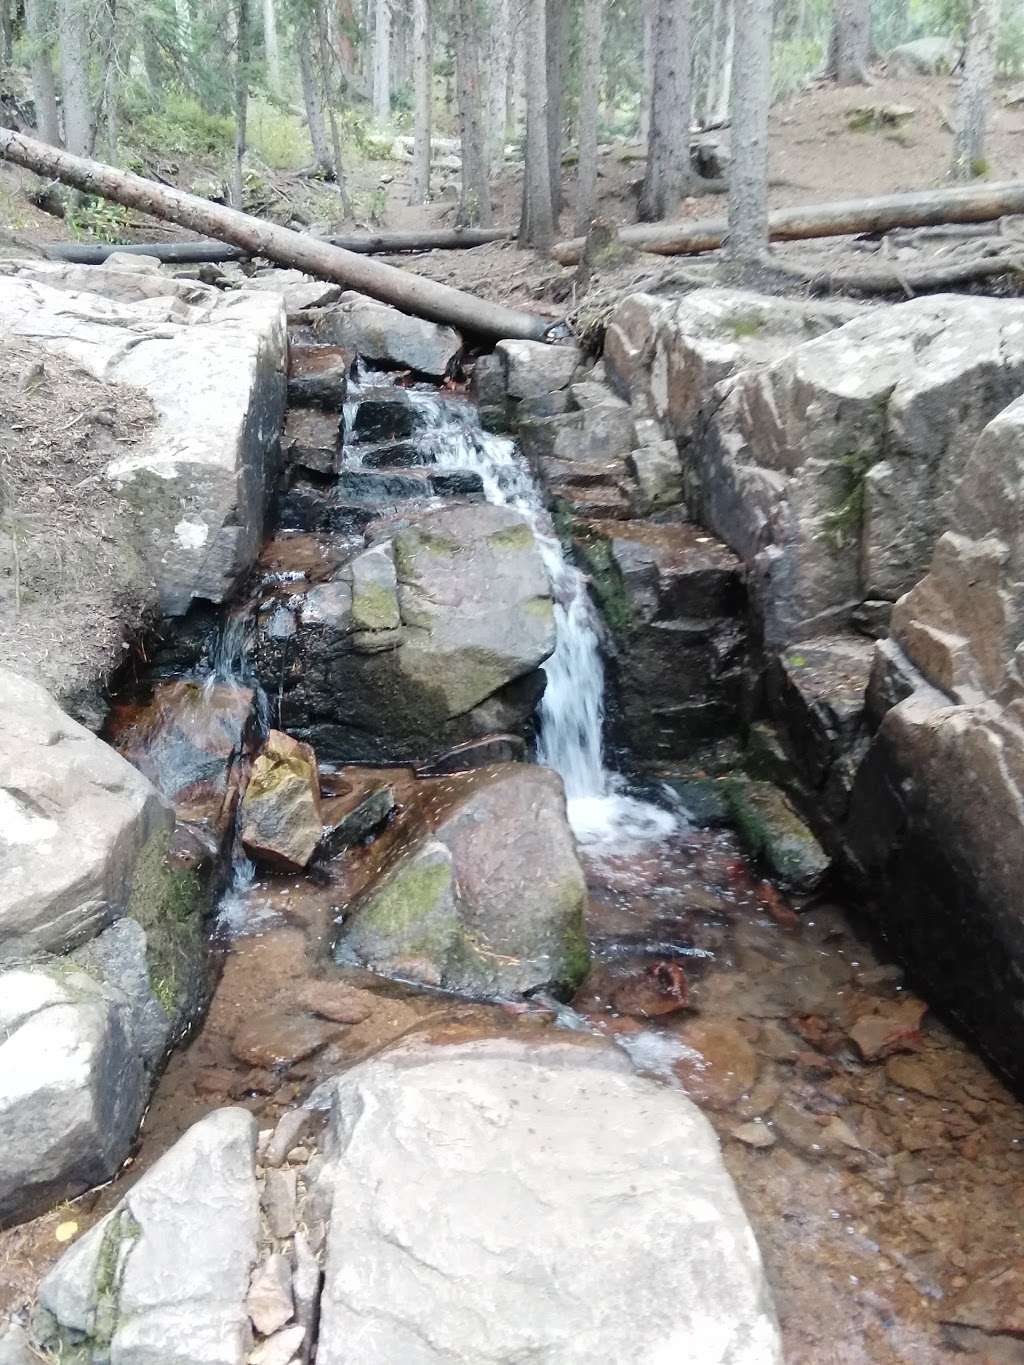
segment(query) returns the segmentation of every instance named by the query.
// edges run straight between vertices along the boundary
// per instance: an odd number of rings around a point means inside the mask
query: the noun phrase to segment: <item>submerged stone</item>
[[[771,783],[751,780],[734,774],[725,784],[727,798],[737,829],[754,856],[763,858],[774,877],[782,886],[807,893],[817,888],[830,866],[830,861],[815,837],[795,812],[783,793]]]
[[[280,732],[271,730],[254,764],[240,809],[240,827],[243,846],[251,857],[281,871],[298,871],[307,866],[320,841],[323,831],[317,763],[312,748]]]

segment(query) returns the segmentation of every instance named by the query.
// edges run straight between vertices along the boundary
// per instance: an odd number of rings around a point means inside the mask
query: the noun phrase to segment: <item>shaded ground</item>
[[[128,453],[144,439],[154,419],[151,403],[140,391],[97,381],[67,361],[29,343],[6,341],[0,354],[0,662],[43,683],[64,703],[88,708],[96,686],[110,673],[112,661],[120,662],[122,639],[136,631],[156,601],[153,587],[136,549],[135,513],[103,481],[102,472],[111,459]]]

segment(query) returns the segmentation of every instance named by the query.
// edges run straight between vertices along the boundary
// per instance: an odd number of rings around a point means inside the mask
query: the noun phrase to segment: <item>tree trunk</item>
[[[461,143],[461,185],[457,221],[461,226],[476,225],[487,227],[493,222],[488,169],[485,159],[485,140],[482,115],[483,111],[480,77],[479,35],[477,0],[456,0],[453,16],[455,32],[458,120]]]
[[[13,54],[13,33],[12,0],[0,0],[0,59],[5,65],[11,62]]]
[[[596,210],[597,200],[597,155],[604,17],[604,0],[584,0],[579,83],[579,139],[576,220],[576,232],[583,236],[588,231]]]
[[[899,228],[914,228],[949,223],[992,222],[1004,216],[1024,214],[1024,183],[1008,182],[961,188],[882,196],[875,198],[798,206],[775,211],[769,214],[769,235],[771,241],[791,241],[867,233],[883,233]],[[721,247],[729,230],[725,220],[715,219],[628,227],[619,230],[618,241],[632,249],[666,255],[701,254]],[[556,244],[551,255],[563,265],[579,263],[586,239],[578,238]]]
[[[681,199],[688,191],[692,176],[690,156],[691,70],[690,0],[659,0],[655,36],[655,61],[647,171],[640,199],[640,217],[644,222],[665,218],[675,212]]]
[[[562,208],[562,167],[561,162],[562,144],[563,98],[567,61],[568,39],[567,0],[547,0],[546,19],[547,119],[548,157],[551,205],[553,218],[556,224]]]
[[[55,146],[60,146],[60,127],[54,74],[51,56],[53,27],[50,0],[25,0],[25,25],[30,51],[31,88],[35,111],[36,128],[43,141]]]
[[[520,244],[547,254],[554,237],[554,220],[551,197],[547,75],[547,0],[527,0],[524,49],[526,84],[526,143],[523,188],[523,206],[519,236]]]
[[[83,0],[58,0],[58,31],[60,50],[61,90],[64,120],[65,144],[74,155],[89,157],[93,151],[94,123],[89,86],[89,72],[90,38]]]
[[[432,84],[432,48],[429,0],[413,0],[412,33],[414,67],[414,144],[409,203],[414,206],[426,204],[429,199],[430,179],[433,91]]]
[[[280,52],[277,25],[276,0],[263,0],[263,32],[267,79],[270,90],[280,98],[282,92]]]
[[[867,82],[871,45],[871,0],[837,0],[832,44],[834,75],[840,85],[862,84]]]
[[[328,13],[322,0],[316,0],[314,17],[317,28],[319,51],[319,65],[323,89],[326,95],[334,176],[344,216],[351,217],[352,207],[347,188],[340,134],[335,107],[334,80],[335,53],[329,35]]]
[[[512,61],[512,25],[511,0],[491,0],[489,32],[489,54],[486,58],[486,161],[492,175],[503,166],[508,124],[508,111],[510,76]]]
[[[731,108],[732,128],[732,162],[730,166],[727,253],[732,260],[745,269],[756,265],[768,250],[768,123],[771,98],[771,67],[773,12],[773,0],[736,0],[735,73]]]
[[[113,164],[117,164],[119,137],[119,110],[121,58],[120,44],[121,30],[121,11],[118,6],[118,0],[106,0],[103,67],[103,79],[100,106],[101,117],[105,132],[108,160]]]
[[[375,33],[373,57],[373,83],[372,104],[374,120],[381,125],[386,125],[390,122],[391,108],[390,79],[391,0],[376,0],[375,11]]]
[[[326,131],[319,87],[317,82],[312,53],[313,34],[311,21],[305,18],[296,31],[295,46],[299,68],[308,129],[317,167],[323,174],[332,175],[334,170]]]
[[[642,8],[642,70],[641,74],[642,88],[639,115],[638,140],[646,146],[650,136],[652,98],[653,100],[655,35],[658,7],[658,0],[641,0]]]
[[[974,0],[972,9],[963,69],[956,102],[952,177],[957,180],[968,180],[986,174],[985,138],[988,107],[995,71],[1001,6],[999,0]]]
[[[345,285],[406,311],[489,337],[542,340],[550,324],[543,318],[479,299],[456,289],[288,229],[124,171],[70,155],[19,133],[0,127],[0,157],[48,179],[57,179],[88,194],[98,195],[143,213],[176,223],[189,230],[226,241],[251,254]]]
[[[235,36],[234,104],[235,126],[235,142],[231,189],[231,202],[235,208],[242,209],[244,199],[243,166],[247,143],[247,129],[250,29],[250,0],[234,0]]]
[[[715,38],[716,59],[710,77],[706,124],[718,124],[725,120],[731,107],[735,50],[736,18],[734,0],[721,0],[716,18],[718,22]]]

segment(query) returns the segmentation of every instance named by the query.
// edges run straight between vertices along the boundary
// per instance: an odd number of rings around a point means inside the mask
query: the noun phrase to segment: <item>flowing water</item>
[[[439,397],[435,390],[408,390],[408,395],[417,412],[417,446],[442,470],[468,470],[479,474],[487,501],[519,512],[529,523],[552,587],[556,634],[555,650],[543,666],[548,681],[541,703],[537,761],[559,772],[565,786],[570,822],[581,844],[609,844],[663,838],[679,828],[681,816],[627,794],[624,778],[607,767],[604,748],[605,682],[599,622],[589,596],[586,578],[567,556],[546,509],[540,489],[514,440],[484,431],[475,408],[462,399]],[[355,409],[364,390],[357,384],[351,391],[349,413]],[[358,448],[348,458],[349,464],[359,464]]]

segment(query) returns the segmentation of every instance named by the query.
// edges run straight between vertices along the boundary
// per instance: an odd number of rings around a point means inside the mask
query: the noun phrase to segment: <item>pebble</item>
[[[288,1170],[273,1169],[268,1171],[262,1199],[263,1207],[271,1233],[277,1240],[293,1236],[297,1226],[297,1174],[294,1169]]]
[[[293,1291],[296,1322],[307,1332],[307,1341],[312,1339],[312,1331],[318,1304],[321,1275],[320,1265],[303,1232],[297,1232],[294,1241],[295,1266],[293,1276]]]
[[[766,1149],[775,1145],[777,1139],[766,1124],[755,1122],[750,1122],[731,1129],[732,1137],[748,1146],[759,1149]]]
[[[305,1333],[301,1326],[293,1326],[285,1329],[270,1337],[252,1352],[248,1358],[251,1365],[290,1365],[297,1351],[301,1348]]]
[[[686,1045],[700,1055],[696,1058],[682,1057],[672,1067],[687,1093],[696,1100],[714,1109],[727,1109],[752,1090],[757,1079],[758,1059],[750,1043],[743,1035],[739,1021],[700,1019],[678,1029],[678,1035]]]
[[[320,980],[307,983],[299,993],[298,1000],[300,1005],[311,1013],[333,1022],[341,1024],[357,1024],[366,1020],[372,1013],[377,1000],[370,992],[361,991],[340,982]]]
[[[233,1054],[241,1061],[256,1068],[271,1068],[296,1062],[316,1053],[339,1035],[337,1026],[306,1014],[293,1014],[270,1013],[259,1015],[243,1024],[236,1034],[231,1045]],[[275,1080],[271,1085],[269,1093],[277,1086]]]
[[[270,1167],[278,1167],[282,1165],[308,1128],[313,1117],[312,1111],[301,1108],[286,1111],[278,1121],[264,1154],[264,1163]]]
[[[874,1013],[862,1015],[848,1031],[863,1060],[878,1060],[894,1052],[913,1050],[920,1040],[920,1027],[928,1006],[910,996],[894,1002],[880,1002]]]
[[[286,1256],[276,1252],[254,1270],[247,1299],[247,1310],[254,1327],[262,1335],[268,1336],[276,1332],[292,1319],[294,1312],[291,1271]]]
[[[889,1081],[905,1089],[915,1091],[934,1099],[939,1099],[939,1090],[935,1077],[925,1062],[912,1056],[892,1056],[886,1063],[886,1075]]]

